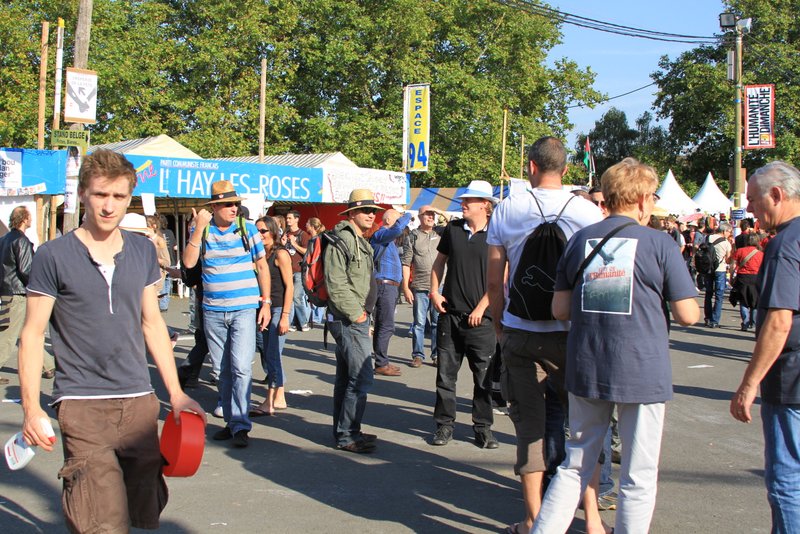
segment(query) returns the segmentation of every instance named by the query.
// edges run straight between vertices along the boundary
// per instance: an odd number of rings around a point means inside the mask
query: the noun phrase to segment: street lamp
[[[742,95],[742,46],[743,34],[750,31],[752,19],[738,19],[734,13],[726,12],[719,15],[720,26],[723,31],[733,30],[735,34],[734,65],[733,77],[735,85],[735,146],[731,189],[733,196],[734,208],[739,209],[741,205],[741,194],[744,189],[742,170]]]

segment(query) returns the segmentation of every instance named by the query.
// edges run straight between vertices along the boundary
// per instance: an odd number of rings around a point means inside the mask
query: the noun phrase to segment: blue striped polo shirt
[[[245,250],[240,233],[238,222],[234,221],[226,230],[222,231],[212,219],[206,239],[205,252],[202,259],[203,309],[211,311],[232,311],[259,308],[260,304],[259,299],[261,295],[256,274],[254,270],[254,262],[265,256],[265,249],[255,225],[249,222],[244,222],[251,251]]]

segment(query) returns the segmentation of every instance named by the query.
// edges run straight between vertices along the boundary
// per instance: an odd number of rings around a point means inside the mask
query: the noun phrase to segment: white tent
[[[724,195],[715,182],[711,173],[709,172],[702,186],[692,200],[698,205],[703,212],[708,213],[728,213],[734,204]]]
[[[694,213],[698,209],[698,205],[684,192],[678,183],[670,169],[657,193],[660,198],[656,206],[665,210],[671,214],[683,215],[684,214]]]

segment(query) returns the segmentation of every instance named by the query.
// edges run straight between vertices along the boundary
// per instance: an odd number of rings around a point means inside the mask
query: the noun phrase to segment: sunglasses
[[[226,208],[235,207],[239,207],[241,206],[241,202],[229,202],[225,203],[221,203],[222,206]]]
[[[377,213],[378,210],[375,208],[360,208],[360,211],[365,214],[373,214]]]
[[[653,198],[655,202],[657,202],[659,201],[661,197],[656,193],[654,191],[653,196]]]
[[[258,229],[258,230],[261,234],[265,234],[269,232],[269,230],[265,228],[261,228],[263,229]]]

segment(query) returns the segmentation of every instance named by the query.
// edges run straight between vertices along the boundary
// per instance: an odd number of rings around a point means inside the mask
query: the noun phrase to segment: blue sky
[[[594,87],[610,97],[630,91],[652,82],[649,75],[657,69],[659,59],[663,54],[675,59],[681,52],[694,48],[694,45],[647,40],[601,32],[564,23],[562,27],[563,43],[551,51],[550,58],[568,57],[583,67],[590,67],[596,74]],[[724,11],[723,2],[716,0],[609,0],[603,1],[549,0],[550,7],[575,15],[642,29],[689,35],[711,36],[720,33],[718,15]],[[624,111],[631,126],[640,115],[651,108],[657,87],[653,86],[638,92],[599,105],[594,108],[573,108],[570,113],[570,120],[575,127],[568,138],[569,146],[573,148],[578,133],[587,133],[609,108],[616,107]]]

